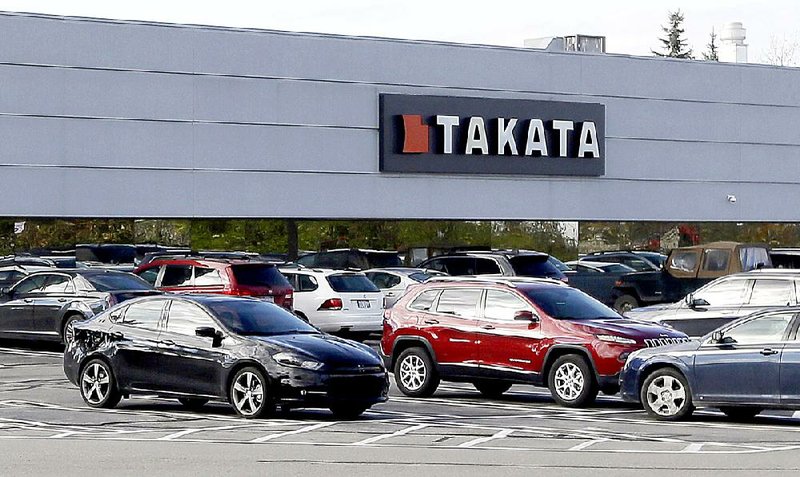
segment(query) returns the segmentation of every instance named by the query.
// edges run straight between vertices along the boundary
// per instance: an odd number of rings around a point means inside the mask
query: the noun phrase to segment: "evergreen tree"
[[[678,58],[683,59],[692,59],[692,50],[688,48],[686,40],[682,37],[684,33],[682,26],[684,19],[683,15],[679,10],[675,12],[669,12],[668,17],[669,26],[666,27],[662,26],[662,29],[666,35],[666,38],[660,38],[659,41],[662,42],[665,52],[650,51],[657,56]]]
[[[711,43],[707,44],[708,52],[703,54],[703,59],[711,61],[719,61],[718,52],[718,48],[716,42],[717,36],[712,27],[712,31],[710,35],[710,42]]]

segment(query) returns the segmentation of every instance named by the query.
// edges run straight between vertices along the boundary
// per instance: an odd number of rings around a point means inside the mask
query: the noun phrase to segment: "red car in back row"
[[[134,273],[150,283],[156,288],[163,291],[181,293],[205,293],[257,297],[266,301],[270,301],[291,311],[293,307],[293,288],[274,264],[255,261],[187,257],[182,258],[156,259],[136,269]]]
[[[393,369],[398,387],[407,396],[428,396],[434,392],[440,380],[472,382],[481,394],[498,397],[516,382],[548,387],[555,401],[566,406],[582,406],[593,402],[599,390],[611,395],[619,391],[619,374],[629,354],[638,349],[685,341],[688,336],[673,329],[623,318],[609,308],[582,292],[555,280],[514,277],[492,279],[443,277],[412,286],[400,300],[384,313],[384,330],[380,348],[388,369]]]

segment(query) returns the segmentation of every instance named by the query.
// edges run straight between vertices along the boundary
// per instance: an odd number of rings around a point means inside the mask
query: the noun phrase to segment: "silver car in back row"
[[[625,318],[664,323],[692,337],[702,336],[736,319],[768,308],[798,305],[798,290],[800,286],[800,270],[782,269],[761,269],[721,277],[707,284],[693,293],[688,294],[683,300],[675,303],[636,308],[625,313]]]

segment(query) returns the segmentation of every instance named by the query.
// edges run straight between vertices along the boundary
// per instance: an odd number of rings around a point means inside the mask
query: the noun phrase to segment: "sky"
[[[278,30],[327,33],[510,46],[522,46],[523,39],[581,33],[607,36],[607,52],[651,56],[651,49],[659,49],[658,37],[663,36],[661,26],[666,25],[668,12],[680,9],[685,15],[685,36],[696,57],[706,50],[712,28],[719,33],[725,23],[740,21],[747,30],[749,62],[763,62],[773,43],[790,45],[800,43],[800,1],[794,0],[592,0],[549,1],[533,0],[478,1],[472,0],[302,0],[298,1],[250,0],[203,1],[173,0],[0,0],[0,11],[28,12],[91,17],[271,29]]]

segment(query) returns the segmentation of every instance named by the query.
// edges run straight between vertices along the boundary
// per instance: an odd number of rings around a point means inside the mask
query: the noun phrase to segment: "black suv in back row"
[[[418,267],[440,271],[453,276],[476,275],[515,276],[524,276],[542,278],[552,278],[566,282],[568,280],[564,273],[551,262],[549,255],[541,252],[517,251],[476,251],[474,252],[461,252],[433,257],[419,264]]]

